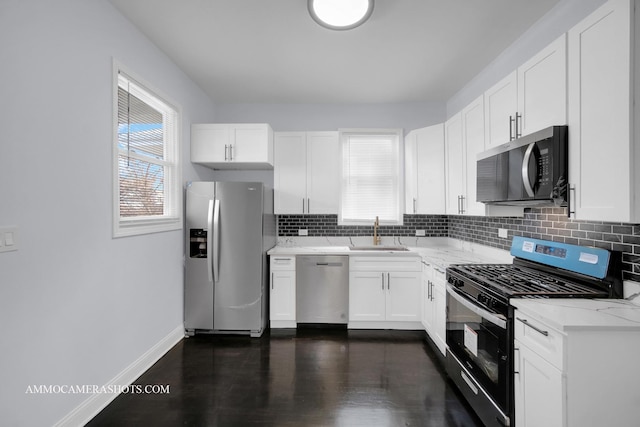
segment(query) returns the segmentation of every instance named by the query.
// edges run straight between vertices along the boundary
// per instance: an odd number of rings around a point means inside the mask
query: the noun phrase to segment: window
[[[117,108],[115,115],[116,128],[114,146],[114,237],[179,229],[182,225],[181,212],[181,197],[178,129],[179,125],[179,115],[177,109],[121,70],[116,69],[117,79],[115,101]]]
[[[381,224],[394,225],[402,225],[402,190],[401,143],[401,130],[341,130],[340,134],[342,149],[342,168],[341,205],[339,217],[339,223],[345,225],[370,225],[378,216]]]

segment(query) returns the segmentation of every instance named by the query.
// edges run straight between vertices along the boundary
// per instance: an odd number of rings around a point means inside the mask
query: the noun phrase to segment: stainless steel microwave
[[[489,204],[518,205],[530,206],[543,205],[566,206],[568,185],[567,186],[568,172],[568,126],[553,126],[522,137],[479,154],[477,162],[477,201]]]

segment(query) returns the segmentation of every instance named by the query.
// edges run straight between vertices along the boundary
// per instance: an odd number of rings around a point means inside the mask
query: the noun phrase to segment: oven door
[[[482,394],[487,395],[495,406],[504,414],[509,414],[509,396],[512,382],[510,372],[512,340],[508,319],[503,316],[493,312],[466,297],[448,284],[447,289],[447,311],[446,342],[449,350],[464,370],[462,377],[472,390],[477,384],[482,390]],[[479,394],[474,390],[475,395]]]

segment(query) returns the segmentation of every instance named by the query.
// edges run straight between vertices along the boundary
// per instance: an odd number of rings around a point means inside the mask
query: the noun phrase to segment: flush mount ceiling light
[[[308,0],[308,9],[311,16],[319,25],[334,30],[347,30],[355,28],[366,22],[373,12],[374,4],[374,0]]]

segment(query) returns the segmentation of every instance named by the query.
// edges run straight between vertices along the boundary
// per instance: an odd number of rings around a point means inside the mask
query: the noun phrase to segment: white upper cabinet
[[[405,199],[406,205],[405,212],[409,214],[445,214],[445,189],[444,182],[445,178],[444,153],[444,124],[439,124],[409,132],[405,139],[405,185],[406,195]]]
[[[339,144],[338,132],[275,132],[274,197],[275,214],[338,214],[340,165]]]
[[[192,124],[191,129],[191,162],[201,164],[216,169],[273,169],[273,131],[268,124]]]
[[[465,182],[466,177],[463,165],[465,160],[464,151],[462,116],[461,111],[445,122],[445,152],[446,174],[446,214],[464,214],[464,196],[466,195]]]
[[[485,146],[489,148],[506,143],[513,139],[553,125],[563,125],[567,123],[567,47],[566,34],[556,40],[498,83],[484,93],[485,111]]]
[[[340,188],[340,156],[338,132],[307,132],[307,213],[316,214],[338,214]]]
[[[477,187],[477,155],[485,150],[485,138],[484,127],[485,123],[484,112],[484,100],[482,95],[462,110],[462,125],[465,157],[464,161],[465,183],[464,213],[471,215],[485,215],[485,204],[476,201]]]
[[[639,45],[632,38],[634,33],[632,24],[635,20],[632,0],[611,0],[569,31],[569,69],[569,160],[570,206],[571,216],[577,219],[623,222],[640,222],[640,175],[636,171],[640,158],[635,139],[633,118],[637,115],[633,107],[634,95],[638,88],[632,84],[639,68],[631,61]]]
[[[485,92],[484,96],[485,110],[485,137],[487,149],[488,148],[506,143],[514,138],[514,126],[515,116],[517,109],[517,72],[514,71],[491,88]]]
[[[274,138],[274,213],[279,214],[302,214],[306,209],[307,168],[306,163],[307,155],[306,132],[276,132]]]
[[[526,135],[545,128],[556,125],[563,125],[567,123],[567,47],[566,34],[564,34],[524,64],[518,68],[518,112],[520,116],[518,126],[519,135]]]

